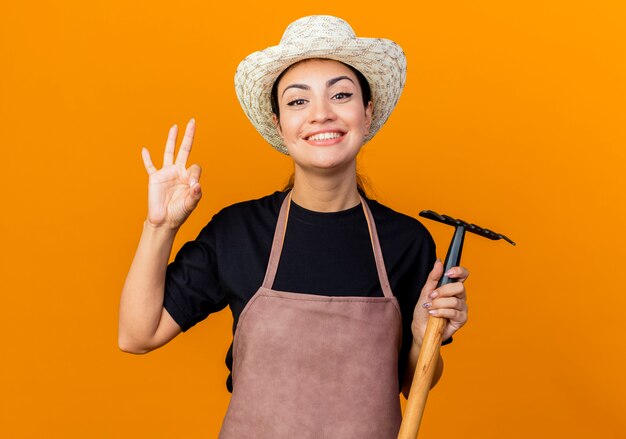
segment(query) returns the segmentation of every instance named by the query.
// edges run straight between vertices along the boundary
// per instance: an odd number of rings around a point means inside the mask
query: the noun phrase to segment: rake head
[[[447,215],[442,215],[430,210],[422,210],[419,215],[423,217],[455,227],[461,227],[468,231],[492,240],[496,240],[503,239],[513,245],[516,245],[516,243],[504,235],[492,231],[488,229],[477,226],[477,225],[468,223],[462,220],[453,218]]]

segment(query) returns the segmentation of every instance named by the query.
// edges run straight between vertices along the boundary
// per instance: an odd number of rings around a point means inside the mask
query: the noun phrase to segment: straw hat
[[[317,58],[333,59],[352,66],[362,73],[369,83],[374,106],[370,130],[363,141],[368,142],[387,120],[399,99],[406,77],[406,58],[400,46],[390,40],[374,38],[358,38],[348,23],[342,19],[332,16],[316,15],[301,18],[290,24],[285,31],[279,45],[252,53],[239,64],[235,76],[235,86],[238,99],[248,118],[263,137],[275,148],[288,155],[287,150],[272,120],[271,97],[271,89],[278,76],[289,66],[304,59]]]

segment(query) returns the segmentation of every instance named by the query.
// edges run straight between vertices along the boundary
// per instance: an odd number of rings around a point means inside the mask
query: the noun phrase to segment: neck
[[[296,204],[309,210],[321,212],[334,212],[348,209],[359,204],[360,200],[356,182],[356,166],[341,174],[327,175],[316,173],[307,172],[297,166],[295,167],[294,184],[292,191],[292,199]]]

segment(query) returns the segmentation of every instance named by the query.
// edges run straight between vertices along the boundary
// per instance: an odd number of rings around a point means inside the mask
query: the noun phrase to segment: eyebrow
[[[340,81],[346,79],[353,83],[354,85],[354,82],[350,77],[346,76],[340,76],[333,78],[329,79],[326,83],[326,87],[330,87]],[[286,87],[281,96],[284,96],[284,94],[288,89],[292,88],[296,88],[304,90],[309,90],[312,88],[311,87],[305,84],[301,84],[297,83],[296,84],[292,84]]]
[[[354,81],[350,78],[347,76],[338,76],[340,77],[333,78],[327,81],[326,86],[329,87],[333,85],[341,80],[347,79],[348,80],[354,84]]]

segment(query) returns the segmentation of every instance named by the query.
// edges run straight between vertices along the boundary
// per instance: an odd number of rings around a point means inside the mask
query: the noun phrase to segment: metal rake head
[[[468,223],[462,220],[453,218],[447,215],[442,215],[436,212],[429,210],[422,210],[419,215],[425,218],[456,227],[463,227],[465,230],[493,240],[503,239],[513,245],[517,244],[506,236],[478,226],[477,225]]]

